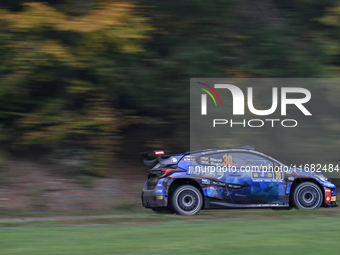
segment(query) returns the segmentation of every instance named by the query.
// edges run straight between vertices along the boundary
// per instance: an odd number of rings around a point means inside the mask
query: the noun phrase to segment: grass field
[[[0,224],[0,255],[21,254],[29,255],[48,254],[89,254],[93,255],[116,254],[244,254],[340,254],[340,212],[322,212],[304,213],[292,211],[288,212],[259,211],[233,211],[229,213],[219,212],[215,214],[208,213],[194,217],[166,216],[146,216],[136,220],[126,219],[112,221],[108,220],[104,221],[75,221],[47,223],[43,222],[20,224]]]

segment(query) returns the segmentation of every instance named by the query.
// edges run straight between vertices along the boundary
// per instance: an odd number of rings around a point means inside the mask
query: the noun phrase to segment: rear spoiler
[[[140,153],[143,159],[144,164],[149,167],[153,167],[158,163],[162,164],[163,165],[174,165],[184,156],[182,155],[164,155],[164,151],[162,150],[156,150],[152,151],[142,152]]]

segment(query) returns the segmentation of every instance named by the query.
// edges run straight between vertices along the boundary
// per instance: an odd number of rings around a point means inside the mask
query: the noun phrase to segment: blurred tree
[[[325,26],[322,34],[323,38],[322,42],[325,49],[325,52],[330,58],[329,64],[332,70],[338,75],[340,74],[340,62],[339,58],[340,54],[340,37],[339,33],[340,29],[340,5],[338,2],[335,6],[327,8],[325,14],[318,21]]]
[[[1,52],[0,61],[1,66],[0,89],[0,115],[10,142],[16,144],[39,144],[52,148],[57,148],[64,145],[82,147],[94,152],[88,170],[96,174],[105,174],[111,167],[112,157],[117,148],[119,137],[119,129],[125,124],[121,114],[117,109],[117,83],[119,75],[117,59],[124,59],[120,55],[135,54],[142,51],[142,43],[148,39],[148,34],[152,29],[147,19],[137,13],[133,4],[127,3],[109,3],[94,9],[81,16],[71,16],[43,3],[25,3],[22,11],[16,13],[2,12],[0,18],[2,24],[0,48]]]

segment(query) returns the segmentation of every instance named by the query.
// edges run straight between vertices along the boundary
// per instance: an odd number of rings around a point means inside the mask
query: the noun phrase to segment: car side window
[[[198,158],[197,162],[202,165],[209,166],[223,166],[224,159],[223,158],[224,153],[217,153],[213,154],[203,155]]]
[[[273,162],[261,156],[252,153],[240,152],[227,152],[223,153],[219,153],[206,155],[199,157],[197,162],[202,165],[211,166],[228,166],[232,167],[233,166],[237,168],[244,167],[251,167],[254,169],[258,168],[259,170],[264,167],[274,166]]]
[[[273,162],[272,162],[261,156],[249,153],[244,153],[244,157],[247,163],[247,165],[252,166],[273,166]]]
[[[227,152],[223,153],[219,153],[204,155],[200,157],[199,157],[197,162],[202,165],[209,166],[217,166],[224,167],[232,166],[239,167],[246,164],[245,160],[241,157],[240,156],[241,153],[232,153]]]

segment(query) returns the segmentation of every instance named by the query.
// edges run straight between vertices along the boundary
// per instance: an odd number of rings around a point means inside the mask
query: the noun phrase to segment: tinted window
[[[257,167],[266,166],[272,166],[274,165],[272,161],[268,160],[265,158],[261,156],[249,153],[238,153],[237,157],[244,160],[245,167],[246,166],[259,166]]]
[[[261,166],[273,166],[273,162],[261,156],[255,154],[249,153],[237,152],[233,152],[229,153],[228,152],[224,153],[219,153],[207,155],[202,156],[198,158],[197,162],[202,165],[217,166],[234,166],[238,168],[240,167],[253,166],[258,166],[260,170]]]

